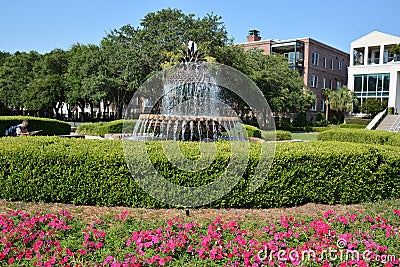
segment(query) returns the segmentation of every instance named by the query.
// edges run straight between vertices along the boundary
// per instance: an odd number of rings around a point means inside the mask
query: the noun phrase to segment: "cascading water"
[[[159,103],[159,110],[154,114],[141,114],[133,130],[133,139],[202,141],[203,140],[216,140],[220,138],[235,140],[244,140],[243,132],[240,120],[236,115],[231,113],[227,115],[220,99],[220,89],[216,84],[216,82],[202,66],[201,60],[193,42],[191,44],[183,61],[178,70],[169,75],[166,79],[163,85],[163,95]]]

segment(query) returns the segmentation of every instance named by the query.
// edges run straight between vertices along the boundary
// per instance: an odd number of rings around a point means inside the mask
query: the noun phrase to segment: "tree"
[[[381,111],[387,107],[387,103],[381,102],[380,100],[373,98],[368,98],[365,103],[364,102],[361,106],[361,111],[364,113],[368,114],[372,117],[374,117]]]
[[[341,88],[336,90],[325,89],[323,93],[324,97],[325,97],[326,111],[326,118],[328,121],[328,110],[329,108],[334,111],[336,111],[338,116],[339,116],[341,112],[343,113],[347,113],[351,111],[352,110],[353,100],[354,99],[353,94],[345,85]]]
[[[100,50],[98,46],[92,44],[88,45],[74,44],[69,53],[69,62],[67,72],[65,76],[69,86],[69,90],[66,96],[67,102],[73,106],[78,105],[83,113],[86,104],[89,104],[91,111],[91,117],[93,120],[94,110],[94,106],[107,98],[108,94],[104,89],[100,78],[99,77],[99,73],[102,67],[103,63]]]
[[[67,86],[64,75],[67,72],[68,64],[67,52],[61,49],[54,49],[54,50],[44,55],[34,64],[33,69],[34,75],[32,80],[28,86],[28,90],[25,91],[22,96],[25,108],[29,110],[44,111],[55,114],[56,118],[62,116],[62,106],[65,102],[66,98]]]
[[[22,109],[24,105],[22,96],[28,88],[29,83],[33,80],[34,76],[33,67],[35,62],[39,60],[41,56],[35,51],[32,51],[28,53],[24,52],[17,52],[12,55],[4,58],[3,63],[0,67],[0,101],[6,106],[13,109],[18,113]]]
[[[303,79],[297,71],[290,68],[287,63],[287,59],[285,59],[280,55],[264,55],[262,50],[257,49],[246,51],[243,48],[235,46],[226,46],[218,49],[214,56],[219,62],[236,68],[245,74],[256,83],[269,103],[271,110],[279,114],[294,112],[304,111],[306,107],[311,106],[315,101],[315,96],[304,84]]]
[[[229,40],[225,27],[220,17],[213,14],[208,14],[202,18],[196,18],[194,14],[185,15],[182,11],[175,9],[163,9],[163,10],[147,14],[142,20],[138,28],[127,24],[119,29],[112,30],[101,42],[101,52],[104,62],[99,75],[103,88],[109,92],[116,107],[118,117],[122,116],[123,105],[128,104],[133,94],[146,79],[155,72],[160,70],[164,67],[171,65],[176,61],[175,57],[180,54],[180,50],[186,45],[189,40],[193,40],[197,42],[200,49],[207,51],[211,51],[216,48],[228,44]]]
[[[397,44],[393,46],[390,50],[391,53],[396,55],[400,55],[400,44]]]

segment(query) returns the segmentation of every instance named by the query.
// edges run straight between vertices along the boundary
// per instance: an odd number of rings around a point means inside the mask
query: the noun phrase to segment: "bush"
[[[94,123],[85,123],[78,126],[76,130],[76,133],[80,134],[96,136],[99,136],[99,127],[100,127],[106,123],[104,122],[98,122]]]
[[[364,125],[366,126],[370,123],[371,119],[358,118],[356,117],[354,118],[346,118],[345,120],[345,124],[353,124]]]
[[[342,128],[346,128],[361,129],[365,129],[366,127],[366,125],[352,124],[342,124],[338,127]]]
[[[47,136],[54,135],[59,135],[70,134],[71,128],[70,124],[65,122],[53,119],[35,117],[23,116],[0,116],[0,136],[4,136],[7,129],[12,126],[20,124],[23,120],[27,120],[29,123],[28,130],[31,131],[43,130],[36,135],[44,135],[42,136],[49,135]]]
[[[352,142],[370,144],[388,145],[395,146],[400,146],[400,134],[391,132],[383,131],[372,130],[356,129],[336,129],[324,132],[318,135],[318,140],[329,141],[333,141]]]
[[[290,132],[289,131],[277,130],[275,132],[261,131],[262,140],[263,139],[267,141],[274,141],[291,140],[292,138],[292,136]]]
[[[123,128],[124,124],[124,120],[114,120],[116,121],[106,122],[86,123],[78,126],[77,130],[76,131],[77,133],[82,134],[100,136],[104,137],[106,135],[104,134],[115,133],[122,133]],[[125,121],[125,131],[129,132],[133,132],[134,125],[136,124],[136,120],[131,120],[133,121]]]
[[[242,178],[232,191],[221,199],[212,203],[211,207],[262,208],[292,206],[304,204],[309,202],[333,204],[338,203],[346,204],[380,200],[386,198],[400,199],[400,149],[395,147],[333,142],[288,143],[276,143],[276,152],[273,165],[268,173],[263,168],[255,172],[255,167],[259,160],[257,152],[263,143],[250,143],[251,151],[247,168]],[[0,142],[0,199],[71,203],[82,205],[128,206],[153,208],[168,206],[152,198],[138,186],[128,170],[120,141],[68,139],[50,137],[2,138]],[[170,181],[183,186],[195,186],[204,184],[215,178],[216,174],[224,172],[226,164],[229,160],[230,142],[203,143],[213,149],[216,144],[218,153],[210,167],[201,172],[184,172],[172,165],[162,151],[161,142],[148,142],[146,148],[154,166],[161,175]],[[198,143],[180,142],[180,146],[184,155],[197,157]],[[147,159],[137,155],[132,166],[135,172],[144,174],[149,172],[143,166],[147,166]],[[264,182],[260,188],[254,192],[247,190],[253,173],[259,176]],[[132,141],[134,150],[140,151],[139,142]],[[238,160],[245,160],[245,152],[243,158]]]
[[[262,138],[261,134],[261,130],[258,128],[254,126],[250,125],[242,124],[244,128],[247,132],[247,136],[250,137]]]

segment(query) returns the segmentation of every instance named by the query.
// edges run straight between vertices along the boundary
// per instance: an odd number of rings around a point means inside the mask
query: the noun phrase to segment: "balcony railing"
[[[379,58],[375,58],[373,59],[368,59],[368,64],[379,64]]]

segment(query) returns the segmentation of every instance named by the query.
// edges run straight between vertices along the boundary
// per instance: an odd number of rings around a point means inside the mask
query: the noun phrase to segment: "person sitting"
[[[28,121],[25,120],[20,124],[12,126],[6,131],[5,135],[8,136],[18,136],[31,135],[31,133],[29,133],[27,128],[28,126]]]

